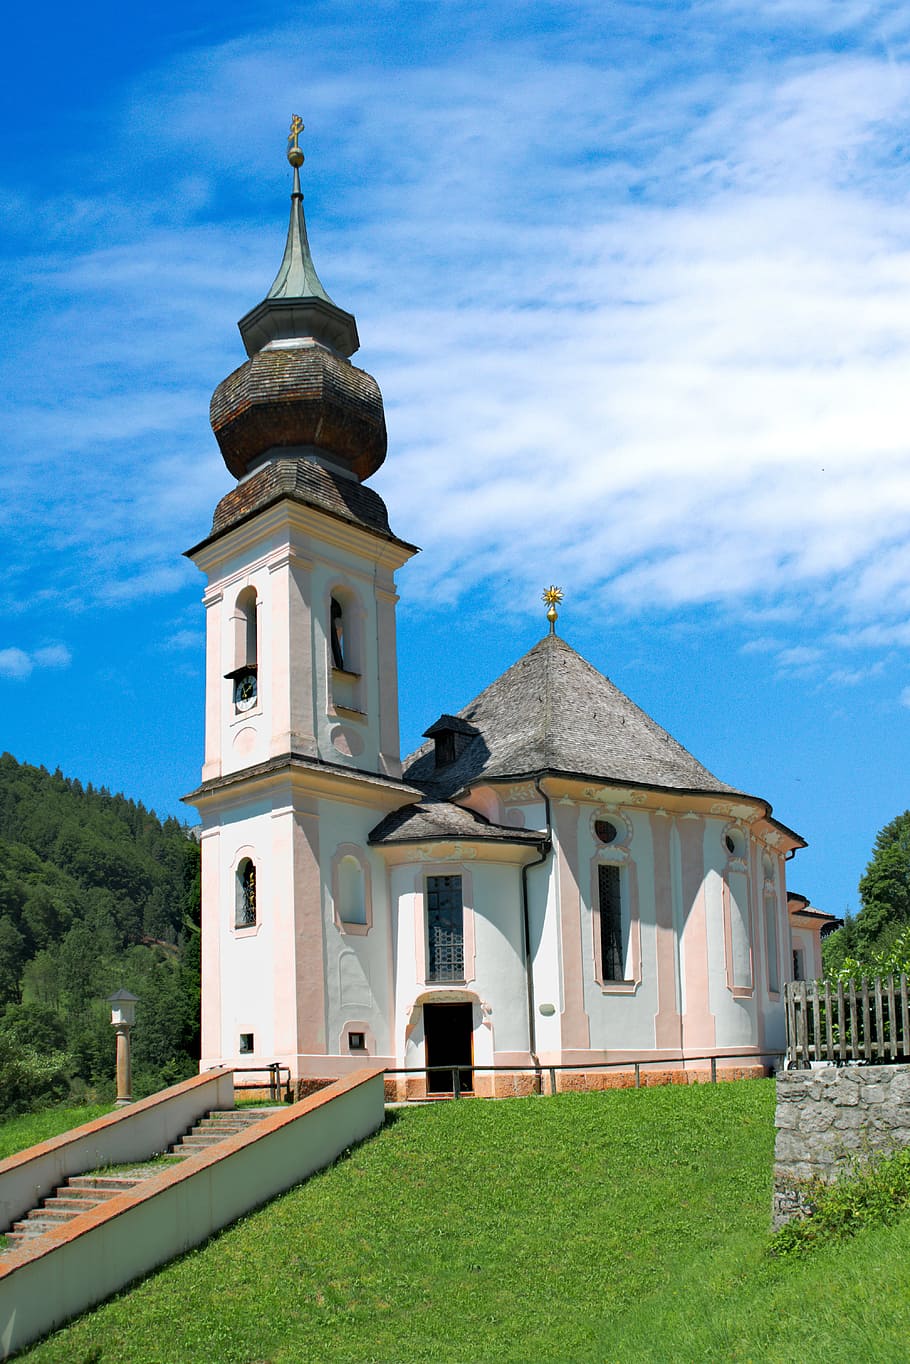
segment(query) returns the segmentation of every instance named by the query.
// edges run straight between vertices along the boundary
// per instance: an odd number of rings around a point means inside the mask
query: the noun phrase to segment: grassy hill
[[[35,1363],[132,1360],[152,1364],[275,1364],[414,1361],[634,1361],[907,1359],[910,1327],[910,1221],[862,1233],[845,1245],[825,1247],[800,1261],[767,1258],[773,1135],[772,1081],[487,1102],[466,1101],[400,1111],[383,1131],[340,1162],[24,1355]]]

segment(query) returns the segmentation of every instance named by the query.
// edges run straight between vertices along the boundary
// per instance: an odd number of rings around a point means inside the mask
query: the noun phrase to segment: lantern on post
[[[130,1033],[135,1020],[135,1007],[139,998],[126,990],[121,989],[111,996],[108,1001],[111,1006],[111,1021],[116,1031],[116,1083],[117,1089],[116,1106],[123,1106],[132,1102],[131,1087],[131,1052]]]

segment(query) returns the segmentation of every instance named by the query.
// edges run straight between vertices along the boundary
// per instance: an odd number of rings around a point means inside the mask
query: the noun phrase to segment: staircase
[[[50,1196],[5,1234],[6,1250],[13,1250],[118,1196],[162,1171],[168,1166],[137,1163],[136,1168],[126,1168],[121,1172],[105,1174],[88,1174],[71,1177]],[[169,1148],[168,1155],[184,1159],[188,1159],[246,1130],[275,1110],[271,1108],[246,1108],[211,1112]]]

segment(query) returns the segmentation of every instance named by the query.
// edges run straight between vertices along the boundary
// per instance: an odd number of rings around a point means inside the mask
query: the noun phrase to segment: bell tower
[[[216,507],[211,534],[187,554],[206,576],[205,748],[201,787],[189,797],[203,818],[203,1066],[265,1057],[290,1064],[295,1075],[314,1071],[310,1061],[333,1050],[325,1025],[324,924],[319,832],[327,816],[358,847],[377,817],[404,802],[399,748],[394,574],[417,550],[391,532],[384,502],[365,482],[385,461],[387,440],[382,397],[375,379],[349,360],[360,344],[354,317],[333,303],[318,277],[309,248],[300,182],[302,122],[295,116],[287,145],[293,176],[288,234],[280,269],[265,298],[238,322],[247,360],[217,386],[211,402],[211,423],[227,468],[238,482]]]

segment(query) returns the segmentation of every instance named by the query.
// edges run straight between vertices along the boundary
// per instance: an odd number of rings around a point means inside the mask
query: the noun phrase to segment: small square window
[[[239,1041],[239,1054],[252,1054],[254,1051],[254,1033],[241,1033]]]
[[[352,1032],[348,1033],[349,1045],[350,1051],[366,1051],[366,1041],[364,1032]]]

